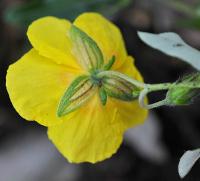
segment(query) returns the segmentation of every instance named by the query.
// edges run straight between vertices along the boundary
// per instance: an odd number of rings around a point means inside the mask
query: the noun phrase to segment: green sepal
[[[96,70],[102,68],[103,64],[103,55],[100,49],[94,40],[84,32],[80,29],[74,25],[72,25],[69,32],[69,36],[72,41],[73,47],[73,54],[76,58],[79,63],[84,69],[88,71],[92,70]]]
[[[76,78],[70,85],[67,89],[64,94],[60,100],[57,111],[57,116],[60,117],[65,115],[75,110],[81,106],[88,100],[93,96],[96,90],[96,86],[91,83],[89,76],[84,75]]]
[[[139,89],[134,89],[132,93],[132,96],[135,97],[139,97],[139,96],[141,92],[141,90]]]
[[[106,105],[107,99],[107,94],[103,87],[102,86],[99,90],[99,95],[102,105]]]
[[[103,69],[106,70],[110,70],[113,65],[114,64],[116,59],[114,55],[113,55],[111,59],[110,59],[106,65],[105,64]]]
[[[166,100],[168,105],[187,105],[192,103],[195,97],[197,97],[199,94],[200,93],[199,88],[195,88],[195,86],[196,86],[200,85],[200,73],[196,73],[184,77],[176,82],[168,91],[166,96]],[[192,88],[189,86],[186,85],[192,85],[194,88]],[[186,86],[179,86],[181,85],[185,85]]]
[[[140,93],[140,89],[121,77],[120,76],[116,76],[111,74],[110,76],[108,75],[103,77],[101,83],[102,81],[102,86],[105,90],[108,96],[125,101],[132,101],[138,98],[139,94],[138,93],[139,91]],[[137,93],[138,94],[134,94],[133,92],[137,92]]]

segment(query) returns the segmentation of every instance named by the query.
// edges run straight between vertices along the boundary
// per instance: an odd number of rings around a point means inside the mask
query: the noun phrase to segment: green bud
[[[196,94],[196,90],[195,89],[183,88],[173,88],[169,90],[167,94],[167,104],[174,105],[187,105],[191,103]]]
[[[94,70],[102,68],[103,64],[103,57],[102,53],[100,49],[94,40],[84,32],[77,27],[73,25],[72,25],[69,32],[69,36],[72,41],[73,45],[73,52],[72,52],[81,66],[87,71]]]
[[[57,116],[60,117],[65,115],[75,110],[81,106],[87,101],[94,95],[96,91],[96,87],[90,80],[89,76],[87,76],[83,75],[76,78],[70,85],[67,89],[62,97],[58,106],[57,112]]]
[[[199,88],[198,88],[194,86],[200,85],[200,73],[195,73],[197,74],[192,74],[188,76],[186,76],[179,80],[175,83],[174,84],[168,91],[166,97],[166,101],[168,105],[186,105],[191,104],[195,97],[199,95]]]
[[[119,76],[113,75],[111,73],[110,77],[109,75],[103,77],[102,80],[102,86],[105,90],[108,96],[119,99],[125,101],[131,101],[137,98],[138,98],[138,92],[141,91],[137,87],[130,83],[125,79]],[[134,92],[137,92],[137,94],[132,93]]]

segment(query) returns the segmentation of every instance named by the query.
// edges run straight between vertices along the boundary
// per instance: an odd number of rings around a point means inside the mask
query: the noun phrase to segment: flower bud
[[[199,85],[200,83],[200,74],[198,73],[197,73],[185,77],[179,80],[175,83],[174,84],[168,91],[166,96],[166,100],[168,105],[186,105],[191,104],[194,99],[199,93],[199,89],[197,85]]]
[[[173,88],[169,90],[167,94],[167,104],[172,105],[186,105],[190,104],[193,100],[197,93],[197,90],[196,89],[184,88]]]

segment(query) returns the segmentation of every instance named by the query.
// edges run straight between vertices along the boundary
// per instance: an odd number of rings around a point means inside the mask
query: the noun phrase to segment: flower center
[[[102,83],[102,78],[100,78],[96,75],[101,71],[99,70],[92,70],[90,76],[91,81],[93,84],[98,86],[101,87]]]
[[[104,65],[103,70],[97,69],[92,69],[88,72],[90,72],[90,76],[91,82],[95,85],[99,86],[100,88],[102,85],[102,79],[104,78],[100,78],[98,75],[99,73],[103,71],[110,70],[112,67],[115,61],[115,56],[113,55],[110,60],[109,60],[107,64]]]

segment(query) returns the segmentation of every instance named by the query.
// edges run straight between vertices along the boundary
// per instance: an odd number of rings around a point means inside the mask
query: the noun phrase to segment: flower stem
[[[163,100],[156,102],[157,103],[147,104],[145,103],[145,99],[148,94],[148,93],[156,91],[164,90],[168,90],[169,89],[173,86],[177,88],[191,88],[195,89],[200,88],[200,84],[188,83],[181,83],[177,84],[173,83],[161,83],[159,84],[145,84],[145,88],[140,92],[139,99],[139,103],[141,107],[147,109],[151,109],[165,105],[168,105],[168,100],[166,98]]]
[[[172,86],[176,86],[176,88],[200,88],[200,84],[188,83],[180,83],[175,85],[174,83],[162,83],[158,84],[146,84],[144,85],[148,88],[149,92],[157,91],[162,90],[166,90],[172,87]]]
[[[139,95],[138,100],[141,107],[146,109],[150,109],[158,107],[165,105],[183,105],[183,103],[187,104],[186,103],[188,99],[192,94],[188,94],[193,90],[196,89],[200,89],[200,78],[199,74],[195,74],[187,77],[181,81],[180,80],[173,83],[168,83],[150,84],[146,84],[142,82],[136,80],[128,76],[116,71],[112,71],[111,70],[107,71],[102,71],[97,74],[97,78],[101,80],[102,78],[107,77],[112,77],[118,79],[124,80],[124,82],[128,82],[133,85],[137,90],[137,87],[139,91]],[[151,104],[147,104],[145,101],[146,96],[151,92],[160,91],[162,90],[168,90],[167,94],[165,99]],[[172,96],[171,100],[170,101],[169,96]],[[134,95],[134,91],[136,90],[133,90],[132,95]],[[184,100],[186,101],[184,103],[183,99]],[[169,93],[174,92],[171,94]],[[176,92],[178,93],[173,93]]]
[[[171,86],[172,88],[173,83],[162,83],[158,84],[145,84],[146,90],[147,88],[149,93],[150,92],[162,90],[166,90],[170,88]]]
[[[147,95],[149,92],[150,91],[146,88],[142,90],[139,96],[138,102],[139,100],[139,105],[143,108],[147,109],[151,109],[165,105],[166,105],[167,102],[166,99],[156,102],[157,103],[147,104],[145,103],[145,99]]]

